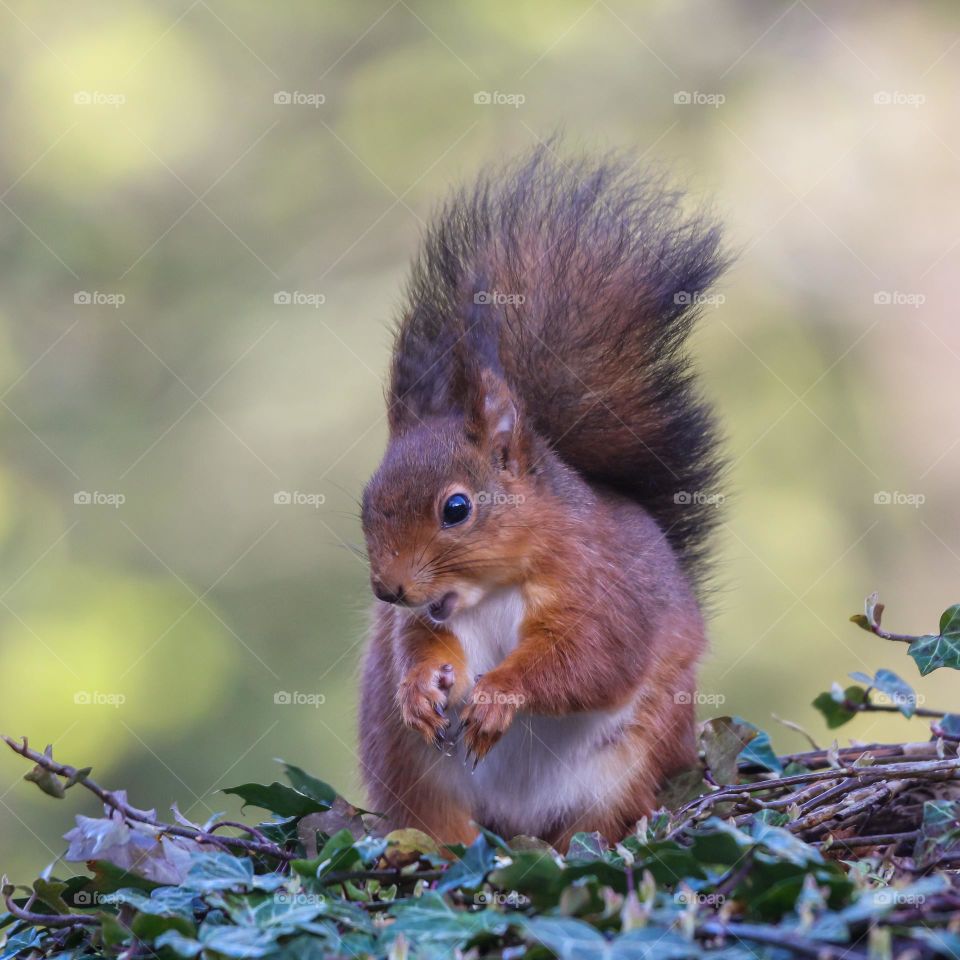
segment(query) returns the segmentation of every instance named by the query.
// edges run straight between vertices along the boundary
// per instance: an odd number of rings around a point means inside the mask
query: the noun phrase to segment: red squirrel
[[[564,850],[575,831],[598,831],[614,843],[655,807],[656,791],[670,775],[696,762],[695,669],[707,645],[701,608],[708,537],[717,517],[714,492],[722,467],[714,418],[694,383],[685,344],[703,294],[726,265],[718,228],[708,216],[684,214],[682,197],[653,176],[637,176],[622,158],[557,162],[550,147],[480,180],[473,190],[456,193],[430,224],[407,286],[406,305],[396,329],[387,402],[389,441],[383,460],[364,491],[361,515],[376,602],[363,665],[359,724],[362,770],[371,806],[384,815],[384,828],[417,827],[442,843],[471,842],[479,824],[506,837],[533,834]]]

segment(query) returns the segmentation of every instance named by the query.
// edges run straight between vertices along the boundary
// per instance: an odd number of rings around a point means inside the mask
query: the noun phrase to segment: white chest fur
[[[451,618],[447,625],[457,637],[465,653],[471,683],[478,674],[487,672],[500,663],[517,645],[519,630],[524,614],[524,600],[518,588],[502,588],[491,593],[476,604]]]
[[[463,742],[432,768],[448,787],[454,787],[472,808],[477,819],[499,823],[506,832],[536,834],[551,822],[610,800],[624,784],[625,771],[608,745],[616,736],[630,708],[624,710],[584,712],[562,717],[539,716],[530,712],[519,712],[511,727],[474,771],[464,763]],[[498,590],[453,618],[446,624],[463,646],[471,682],[480,674],[493,670],[516,646],[524,613],[523,597],[517,588]]]

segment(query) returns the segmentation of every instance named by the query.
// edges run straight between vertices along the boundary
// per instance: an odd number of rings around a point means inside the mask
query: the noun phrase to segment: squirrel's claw
[[[451,668],[446,664],[439,668],[422,664],[410,670],[401,682],[397,694],[397,700],[404,725],[416,731],[430,744],[442,752],[446,741],[446,732],[451,722],[446,712]]]

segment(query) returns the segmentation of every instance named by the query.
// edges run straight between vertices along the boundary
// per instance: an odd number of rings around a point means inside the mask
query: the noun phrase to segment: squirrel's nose
[[[395,591],[391,591],[379,580],[374,582],[373,587],[374,592],[377,598],[384,602],[394,604],[402,602],[405,596],[405,592],[402,585],[398,585]]]

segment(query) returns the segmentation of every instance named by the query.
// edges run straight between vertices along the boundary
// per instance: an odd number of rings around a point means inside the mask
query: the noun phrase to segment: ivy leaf
[[[611,953],[607,940],[592,926],[580,920],[570,917],[550,917],[540,916],[529,920],[525,925],[525,933],[528,938],[546,947],[554,953],[559,960],[609,960]]]
[[[325,804],[327,808],[331,807],[339,795],[331,786],[307,773],[299,767],[280,760],[289,781],[294,789],[320,803]]]
[[[244,806],[249,805],[265,809],[282,818],[293,817],[303,817],[310,813],[323,812],[329,809],[332,803],[310,795],[275,781],[269,785],[250,783],[224,789],[222,793],[240,796]]]
[[[755,821],[750,832],[755,841],[768,852],[797,866],[804,867],[811,865],[821,865],[824,861],[818,849],[801,840],[785,829],[762,821]]]
[[[170,950],[176,955],[187,960],[198,956],[203,949],[203,945],[193,938],[186,936],[176,930],[170,930],[157,937],[154,944],[158,948],[166,948]]]
[[[717,717],[704,723],[700,739],[704,752],[706,766],[716,783],[723,785],[738,783],[737,767],[738,758],[746,747],[757,737],[759,732],[756,728],[737,721],[730,717]]]
[[[449,868],[436,886],[437,893],[442,893],[459,888],[474,889],[482,884],[486,876],[494,867],[496,851],[484,835],[480,834],[467,850],[464,855]]]
[[[511,863],[494,871],[490,876],[490,883],[501,889],[514,891],[529,897],[540,909],[555,906],[567,882],[563,870],[552,855],[546,852],[530,851],[518,853],[514,856]]]
[[[40,947],[44,941],[38,928],[28,928],[9,936],[0,949],[0,960],[11,960],[19,954],[28,950],[32,951]]]
[[[908,653],[915,661],[921,675],[925,676],[937,669],[944,667],[960,669],[960,633],[922,636],[911,642],[908,648]]]
[[[429,892],[417,900],[397,902],[389,911],[395,920],[386,928],[384,937],[388,944],[393,943],[401,933],[408,943],[417,944],[413,957],[444,960],[459,954],[477,936],[504,933],[511,923],[505,914],[490,910],[473,912],[453,909],[438,893]]]
[[[756,765],[781,775],[783,767],[774,750],[768,733],[739,717],[733,717],[737,723],[757,732],[756,734],[744,748],[739,755],[740,761]]]
[[[63,899],[63,894],[69,889],[64,882],[40,878],[34,881],[33,888],[38,900],[54,913],[65,914],[70,912],[70,908]]]
[[[936,862],[940,855],[955,845],[960,835],[960,801],[945,799],[939,799],[924,802],[922,823],[915,856],[920,866],[928,866]]]
[[[947,609],[941,616],[939,627],[941,635],[960,635],[960,604],[955,604]]]
[[[951,740],[960,740],[960,714],[948,714],[934,721],[931,725],[931,730],[935,736]]]
[[[845,724],[860,712],[852,708],[852,705],[860,705],[866,701],[866,690],[859,686],[849,686],[845,690],[834,684],[834,690],[820,693],[811,704],[823,715],[829,729],[834,729]]]
[[[387,846],[383,855],[389,865],[398,868],[414,863],[422,859],[431,860],[440,856],[440,851],[435,841],[422,831],[414,828],[407,828],[392,831],[386,835]]]
[[[603,859],[608,847],[606,840],[599,832],[588,833],[578,832],[572,836],[568,849],[567,856],[568,861],[579,860],[589,861]]]
[[[848,674],[851,678],[877,690],[887,696],[893,705],[897,706],[903,715],[908,718],[912,717],[916,710],[916,695],[912,687],[896,674],[889,670],[879,669],[875,677],[859,671]]]
[[[275,890],[285,882],[285,878],[275,874],[255,875],[252,861],[245,857],[237,857],[224,853],[205,853],[194,853],[188,874],[182,882],[187,889],[202,893],[240,888],[266,890]]]

